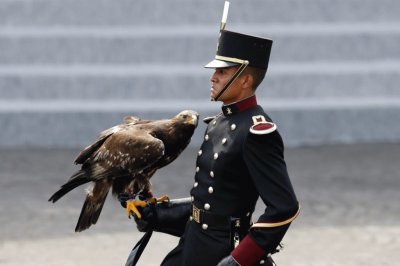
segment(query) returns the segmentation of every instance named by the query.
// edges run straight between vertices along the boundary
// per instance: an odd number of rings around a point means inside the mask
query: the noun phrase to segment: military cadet
[[[208,124],[201,147],[198,152],[193,186],[190,201],[176,204],[164,204],[145,208],[141,219],[136,219],[139,230],[145,231],[150,223],[157,231],[164,232],[181,237],[178,246],[167,255],[161,265],[199,265],[203,266],[228,265],[274,265],[270,255],[275,252],[292,221],[296,218],[299,212],[299,205],[289,178],[284,158],[284,145],[276,125],[258,104],[255,94],[257,88],[264,78],[267,70],[272,44],[272,40],[229,31],[221,30],[215,59],[204,67],[216,69],[211,78],[211,100],[223,102],[222,112],[213,117],[206,118],[204,122]],[[262,200],[266,207],[264,213],[253,223],[251,219],[258,197]]]

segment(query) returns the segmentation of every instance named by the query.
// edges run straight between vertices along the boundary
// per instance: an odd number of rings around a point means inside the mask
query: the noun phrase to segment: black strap
[[[144,235],[136,244],[130,253],[127,259],[125,266],[135,266],[141,255],[148,243],[152,235],[153,231],[153,227],[150,226]]]

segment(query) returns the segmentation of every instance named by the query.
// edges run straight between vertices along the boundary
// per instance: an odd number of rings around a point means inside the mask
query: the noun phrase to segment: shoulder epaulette
[[[214,116],[210,116],[203,119],[203,122],[207,124],[208,124],[213,120],[220,116],[221,114],[222,113],[219,114]]]
[[[208,124],[216,117],[214,116],[209,116],[211,117],[207,117],[203,119],[203,122],[207,124]]]
[[[257,115],[259,116],[254,116],[252,117],[253,121],[253,125],[250,128],[250,132],[254,134],[261,135],[268,134],[274,132],[277,128],[275,124],[271,122],[266,121],[265,117],[261,115]]]

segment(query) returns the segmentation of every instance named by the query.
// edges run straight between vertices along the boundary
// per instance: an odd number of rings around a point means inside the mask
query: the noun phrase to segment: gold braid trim
[[[215,59],[223,61],[232,62],[230,63],[244,64],[248,65],[249,63],[249,61],[237,58],[223,56],[217,55],[216,54]]]
[[[294,220],[296,219],[300,212],[300,205],[298,209],[298,210],[295,215],[288,219],[281,222],[271,223],[256,223],[251,226],[251,228],[270,228],[282,226],[290,223]]]

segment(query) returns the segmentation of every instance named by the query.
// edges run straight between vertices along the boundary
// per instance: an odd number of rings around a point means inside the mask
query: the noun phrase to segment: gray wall
[[[219,112],[220,103],[209,103],[209,77],[212,72],[201,67],[214,57],[224,0],[87,0],[12,0],[0,2],[0,148],[43,147],[80,147],[89,144],[101,130],[120,122],[124,115],[133,114],[146,118],[166,118],[184,109],[195,109],[204,117]],[[275,120],[288,146],[340,143],[400,141],[400,0],[256,0],[246,1],[232,0],[227,29],[272,38],[274,42],[268,76],[258,92],[258,99]],[[193,139],[193,144],[199,144],[204,126],[202,125]]]

